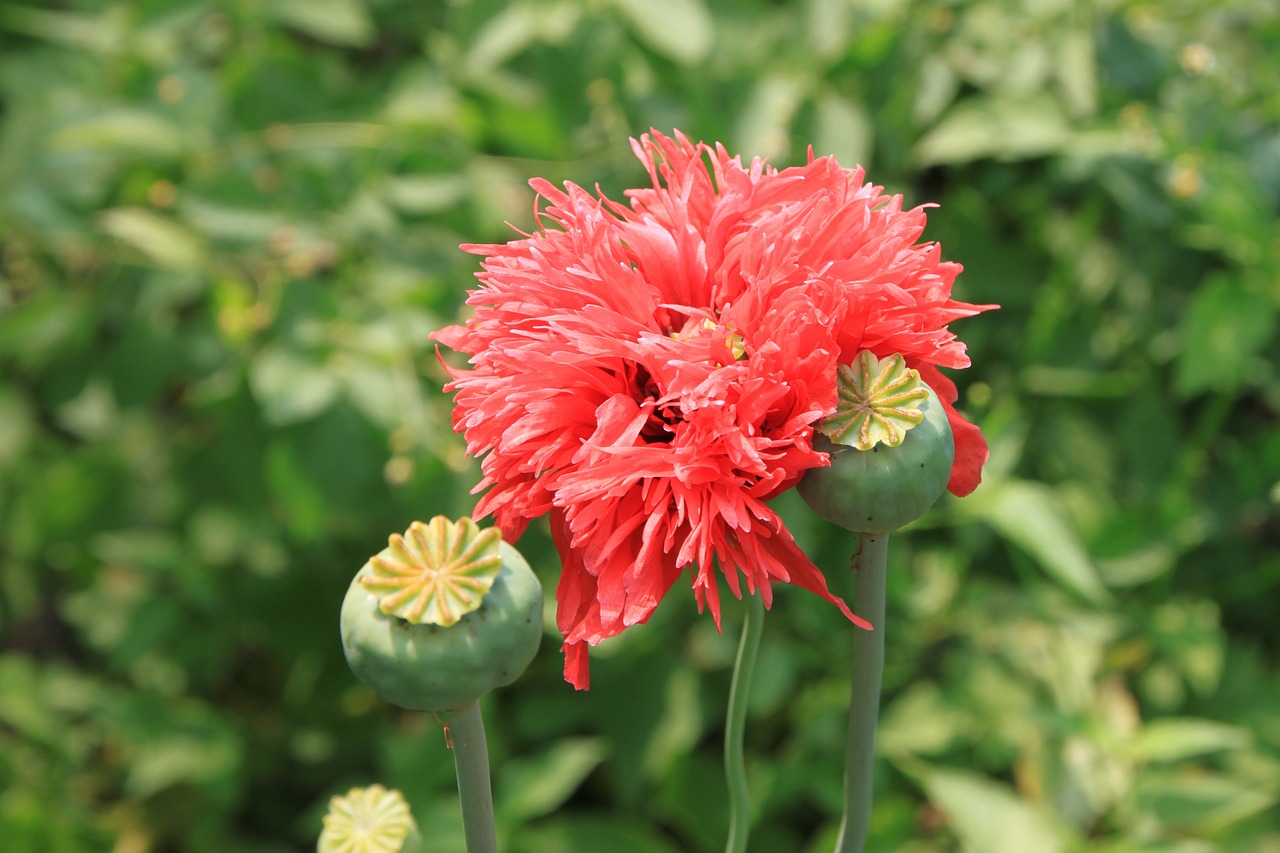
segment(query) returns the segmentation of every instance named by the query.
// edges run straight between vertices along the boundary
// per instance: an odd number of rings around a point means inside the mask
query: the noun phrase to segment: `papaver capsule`
[[[388,608],[384,602],[397,596],[392,587],[397,578],[412,577],[407,570],[389,578],[379,558],[390,553],[401,558],[393,567],[415,562],[404,555],[420,556],[432,548],[413,549],[413,541],[434,542],[425,525],[418,525],[405,537],[392,537],[392,546],[365,564],[353,580],[343,602],[340,620],[342,642],[347,660],[355,675],[394,705],[413,710],[442,711],[464,707],[493,689],[509,684],[522,674],[538,651],[542,633],[542,588],[528,564],[516,549],[495,537],[491,545],[500,562],[473,610],[430,621],[412,621],[413,614],[432,608],[416,607],[401,594],[400,608]],[[441,533],[437,557],[476,562],[474,556]],[[426,556],[424,573],[434,579],[448,574],[448,565],[432,565],[431,555]],[[454,585],[462,585],[471,575],[456,573]],[[467,599],[466,589],[455,599]]]
[[[798,485],[799,494],[818,515],[842,528],[861,533],[889,533],[922,516],[936,502],[948,485],[954,456],[954,441],[945,410],[935,392],[919,379],[917,372],[905,368],[900,356],[882,362],[866,352],[840,379],[841,405],[832,421],[847,428],[828,428],[826,421],[814,437],[814,448],[829,453],[831,466],[809,469]],[[866,439],[869,425],[881,424],[885,435],[899,431],[891,440],[860,440],[856,430],[849,426],[848,409],[861,405],[862,439]],[[905,408],[901,401],[909,397]]]

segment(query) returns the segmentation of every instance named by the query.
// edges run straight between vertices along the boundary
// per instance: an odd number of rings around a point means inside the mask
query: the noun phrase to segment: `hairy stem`
[[[730,798],[730,825],[726,853],[745,853],[750,829],[750,795],[746,775],[743,743],[750,687],[764,623],[764,608],[762,596],[758,593],[746,597],[744,622],[736,659],[728,706],[724,748],[725,754],[725,768]]]
[[[859,534],[859,551],[856,556],[855,605],[859,616],[871,623],[873,630],[856,630],[853,642],[853,682],[847,742],[845,782],[845,811],[836,846],[836,853],[862,853],[870,820],[872,801],[874,745],[879,706],[884,656],[884,620],[888,534]]]
[[[454,754],[457,779],[461,804],[467,853],[497,853],[497,849],[487,743],[478,701],[450,711],[441,712],[436,716],[446,725],[446,734]]]

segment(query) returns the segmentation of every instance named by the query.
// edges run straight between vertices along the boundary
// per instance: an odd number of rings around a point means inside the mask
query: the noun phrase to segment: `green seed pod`
[[[898,355],[882,361],[865,351],[852,367],[842,366],[839,382],[841,400],[835,414],[823,421],[821,432],[814,435],[814,448],[830,454],[830,467],[809,469],[798,486],[799,494],[818,515],[842,528],[861,533],[889,533],[922,516],[937,500],[947,487],[954,457],[954,442],[944,407],[938,397]]]
[[[341,636],[347,660],[354,673],[390,703],[412,710],[444,711],[466,706],[494,688],[510,684],[526,669],[536,653],[542,637],[542,591],[539,581],[518,551],[500,539],[496,530],[479,531],[469,518],[452,525],[439,516],[428,526],[416,521],[404,537],[392,536],[390,546],[363,566],[350,585],[341,609]]]

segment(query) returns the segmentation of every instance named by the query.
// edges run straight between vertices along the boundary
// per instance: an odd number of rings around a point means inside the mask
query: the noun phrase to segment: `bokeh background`
[[[506,240],[533,222],[532,176],[619,191],[645,181],[626,140],[650,128],[676,129],[782,166],[830,153],[916,204],[936,202],[926,234],[964,266],[958,297],[1004,308],[955,325],[973,354],[960,403],[993,444],[984,487],[963,502],[948,498],[892,546],[886,683],[871,850],[913,853],[1190,853],[1280,851],[1280,394],[1276,317],[1280,296],[1280,5],[1274,0],[777,0],[14,0],[0,4],[0,849],[12,853],[312,850],[329,795],[377,781],[405,790],[435,852],[463,851],[451,760],[434,720],[388,707],[350,676],[337,639],[337,608],[354,570],[412,520],[469,513],[478,470],[449,426],[450,404],[428,332],[454,320],[477,265],[457,244]],[[503,846],[512,853],[695,853],[723,849],[726,803],[718,750],[741,605],[730,601],[721,637],[679,585],[652,620],[593,652],[593,690],[577,695],[562,681],[554,631],[525,678],[486,701]],[[851,628],[834,609],[800,590],[781,589],[769,620],[748,725],[757,851],[829,851],[838,818]],[[846,595],[852,541],[785,496],[778,502],[802,543]],[[538,524],[520,543],[552,590],[559,566]]]

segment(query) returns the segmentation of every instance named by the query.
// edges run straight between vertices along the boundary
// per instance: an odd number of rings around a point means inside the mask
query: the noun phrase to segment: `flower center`
[[[641,409],[647,412],[648,417],[640,432],[641,439],[647,444],[669,444],[673,441],[676,426],[682,419],[682,414],[677,405],[661,402],[662,393],[649,371],[642,365],[636,364],[632,387],[632,398],[637,402]]]
[[[681,329],[670,333],[674,340],[707,346],[706,358],[700,360],[717,367],[746,358],[745,339],[726,324],[722,325],[708,318],[690,317]]]

